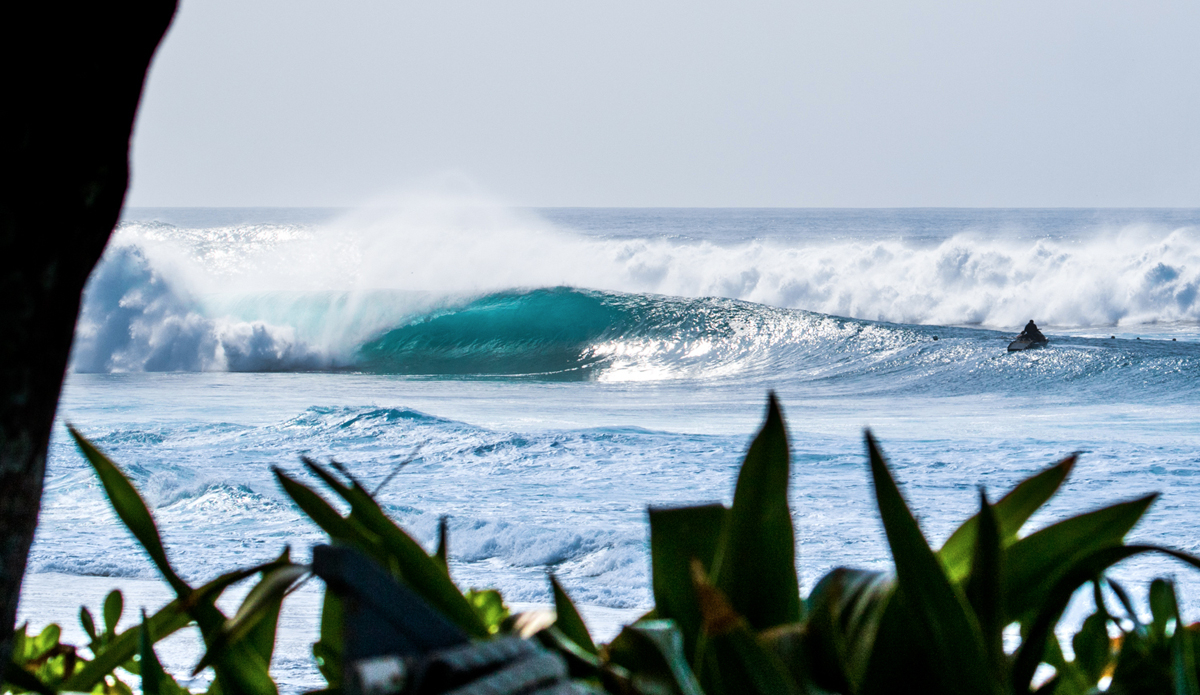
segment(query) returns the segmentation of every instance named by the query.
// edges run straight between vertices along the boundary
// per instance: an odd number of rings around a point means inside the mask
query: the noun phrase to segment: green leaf
[[[489,634],[487,628],[438,562],[427,554],[421,546],[390,519],[366,490],[356,484],[348,487],[315,462],[305,459],[306,467],[348,503],[361,524],[379,537],[380,546],[394,559],[407,583],[436,609],[467,632],[477,637],[485,637]]]
[[[702,632],[696,667],[705,692],[711,695],[722,695],[729,693],[752,695],[783,695],[800,692],[799,686],[792,680],[789,670],[774,653],[762,644],[746,619],[737,612],[722,591],[708,580],[702,564],[698,560],[692,562],[692,576],[702,616]]]
[[[1007,547],[1015,541],[1020,530],[1032,515],[1054,495],[1073,469],[1077,459],[1076,455],[1071,455],[1049,468],[1023,481],[992,506],[1001,537],[1001,547]],[[966,578],[975,546],[975,536],[979,518],[976,514],[962,524],[943,545],[938,554],[949,577],[956,583]]]
[[[73,427],[68,426],[69,431],[79,448],[96,472],[104,487],[109,500],[121,521],[142,546],[167,581],[178,594],[184,594],[192,590],[175,572],[168,561],[157,527],[143,499],[127,478],[114,463]]]
[[[333,591],[326,588],[324,594],[320,625],[319,640],[313,644],[312,651],[318,667],[330,689],[339,690],[342,676],[342,615],[341,602]]]
[[[1,681],[6,685],[15,686],[23,690],[39,693],[39,695],[55,695],[55,691],[44,683],[33,674],[16,664],[11,662],[3,672]]]
[[[966,596],[978,622],[991,670],[991,677],[997,682],[1007,681],[1007,658],[1003,649],[1003,632],[1005,624],[1003,618],[1002,551],[1000,529],[997,519],[982,487],[979,492],[980,502],[980,511],[977,515],[976,545],[969,578],[966,585]]]
[[[61,635],[61,627],[56,624],[52,623],[45,626],[40,634],[32,640],[33,646],[33,659],[41,659],[49,652],[58,646]]]
[[[110,634],[115,634],[116,627],[123,613],[123,594],[118,590],[112,590],[106,597],[103,606],[103,616],[106,632]]]
[[[261,581],[248,593],[235,616],[227,621],[220,631],[210,640],[206,654],[193,670],[193,676],[211,664],[215,657],[245,638],[264,620],[268,622],[268,628],[258,641],[251,640],[250,644],[268,664],[273,651],[275,638],[275,625],[284,596],[293,585],[309,573],[309,566],[288,563],[286,553],[281,563],[264,572]]]
[[[1072,645],[1075,655],[1075,664],[1087,678],[1089,685],[1095,685],[1103,674],[1110,659],[1110,641],[1107,629],[1107,617],[1104,613],[1096,612],[1089,616],[1084,622],[1079,631],[1072,639]]]
[[[968,694],[999,693],[999,685],[990,677],[986,651],[978,623],[961,596],[947,578],[936,555],[928,545],[901,494],[873,437],[868,430],[866,438],[877,503],[896,567],[899,596],[911,610],[930,656],[941,667],[936,670],[942,678],[943,692]]]
[[[448,517],[444,515],[439,518],[438,535],[438,541],[434,557],[445,570],[449,573],[448,554]]]
[[[1151,495],[1128,502],[1121,503],[1093,512],[1076,516],[1050,526],[1019,540],[1007,550],[1004,583],[1009,589],[1006,593],[1007,606],[1006,619],[1025,623],[1032,619],[1048,593],[1068,568],[1078,560],[1102,548],[1120,545],[1125,535],[1131,530],[1158,495]]]
[[[800,621],[802,608],[796,566],[794,531],[788,501],[790,454],[786,428],[777,399],[772,392],[768,400],[766,421],[749,448],[740,470],[732,504],[726,518],[711,570],[715,585],[728,597],[734,608],[756,630]]]
[[[672,688],[682,695],[704,695],[699,683],[691,669],[683,650],[683,639],[674,621],[662,619],[638,621],[628,628],[632,634],[636,636],[655,653],[664,669],[660,674],[669,676]],[[634,675],[634,684],[636,688],[649,674],[644,671]]]
[[[885,612],[895,591],[894,576],[883,572],[836,568],[818,582],[807,600],[806,639],[806,653],[809,663],[802,666],[812,681],[825,690],[837,692],[859,692],[863,683]]]
[[[203,603],[212,604],[226,588],[262,570],[265,566],[257,566],[227,573],[198,588],[185,599],[175,599],[150,617],[151,632],[160,640],[189,624],[192,619],[188,611]],[[131,659],[139,651],[141,630],[140,626],[114,636],[91,661],[84,664],[62,686],[63,690],[78,692],[89,692],[108,674]]]
[[[685,653],[690,663],[694,663],[697,641],[701,626],[701,618],[690,572],[690,564],[693,559],[699,560],[706,569],[711,568],[727,512],[724,506],[715,504],[680,508],[649,508],[652,581],[656,613],[659,617],[675,621],[683,637]]]
[[[1076,560],[1060,574],[1059,578],[1040,605],[1036,617],[1025,632],[1023,641],[1017,652],[1012,670],[1012,684],[1014,692],[1026,692],[1037,667],[1042,661],[1054,627],[1075,591],[1085,583],[1099,576],[1109,567],[1130,557],[1151,552],[1163,553],[1200,569],[1200,559],[1182,552],[1151,545],[1122,545],[1102,548]],[[1138,635],[1137,631],[1126,634],[1126,640],[1119,658],[1123,659],[1130,648],[1130,637]],[[1116,584],[1109,581],[1119,598],[1124,592],[1118,589]],[[1118,663],[1118,674],[1121,669]]]
[[[89,640],[93,642],[97,639],[97,635],[94,618],[86,606],[81,606],[79,619],[82,627]]]
[[[1173,587],[1165,580],[1158,578],[1152,581],[1149,588],[1149,602],[1152,618],[1150,628],[1153,635],[1160,639],[1165,639],[1169,621],[1175,620],[1177,611]]]
[[[494,589],[479,590],[471,589],[465,595],[468,602],[476,612],[479,618],[487,628],[488,632],[492,634],[499,632],[504,622],[510,615],[509,609],[504,603],[500,592]]]
[[[149,620],[143,609],[142,614],[142,622],[139,633],[140,669],[142,684],[142,691],[144,695],[165,695],[173,691],[162,686],[169,677],[163,669],[159,660],[152,647],[154,641]]]
[[[548,576],[551,584],[554,601],[556,616],[555,624],[565,636],[587,651],[593,654],[598,654],[599,650],[594,643],[582,618],[571,600],[552,572]]]

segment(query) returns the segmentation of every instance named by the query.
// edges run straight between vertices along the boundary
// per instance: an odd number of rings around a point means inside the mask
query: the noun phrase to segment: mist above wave
[[[875,236],[824,241],[811,236],[699,240],[659,235],[653,227],[614,238],[561,230],[535,215],[477,199],[426,196],[312,225],[253,224],[185,229],[159,223],[124,223],[87,289],[73,363],[78,371],[196,370],[292,370],[355,367],[364,356],[363,348],[391,334],[394,344],[430,341],[447,314],[470,310],[481,298],[536,288],[575,287],[642,295],[725,298],[828,315],[905,324],[974,325],[1012,330],[1031,318],[1050,328],[1116,326],[1200,322],[1200,232],[1194,227],[1134,226],[1079,235],[986,237],[965,228],[940,240],[881,239]],[[601,331],[590,324],[610,320],[585,309],[576,314],[559,302],[558,330],[587,336],[585,348],[605,358],[637,347],[622,338],[620,321]],[[541,328],[512,321],[492,327],[509,332],[492,338],[507,345],[522,342],[512,331],[533,330],[524,342],[538,342]]]

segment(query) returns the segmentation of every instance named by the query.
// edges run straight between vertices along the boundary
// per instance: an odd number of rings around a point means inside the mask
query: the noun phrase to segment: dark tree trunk
[[[83,287],[117,222],[128,183],[128,149],[133,122],[149,62],[175,11],[176,0],[134,0],[127,2],[54,2],[50,0],[13,0],[0,11],[0,40],[4,71],[0,131],[3,174],[0,180],[0,667],[8,663],[18,598],[40,505],[48,444],[71,344]]]

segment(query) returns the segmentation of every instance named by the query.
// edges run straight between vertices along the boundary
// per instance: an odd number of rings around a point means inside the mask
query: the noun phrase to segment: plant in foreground
[[[1090,692],[1200,694],[1200,624],[1183,625],[1173,584],[1160,578],[1149,585],[1150,623],[1142,624],[1124,587],[1104,576],[1109,567],[1132,556],[1155,551],[1200,568],[1200,559],[1164,547],[1126,544],[1124,538],[1154,501],[1154,495],[1115,504],[1021,535],[1027,522],[1058,490],[1075,465],[1074,455],[1029,478],[993,503],[981,489],[978,513],[963,523],[937,551],[928,544],[869,431],[865,441],[876,501],[896,567],[890,572],[835,568],[802,598],[795,566],[794,531],[787,495],[790,473],[789,445],[781,411],[772,396],[764,425],[744,457],[731,507],[716,504],[648,510],[654,608],[607,644],[597,646],[563,587],[550,575],[554,610],[510,615],[498,591],[460,591],[448,573],[446,525],[441,526],[437,550],[431,555],[386,515],[372,494],[342,466],[304,459],[305,466],[339,502],[337,507],[317,490],[276,468],[274,472],[286,495],[339,546],[355,548],[481,645],[500,636],[530,638],[563,657],[574,678],[615,693],[698,695],[732,693],[923,693],[1083,695]],[[96,470],[116,511],[177,594],[176,600],[123,634],[114,632],[121,608],[105,606],[102,633],[87,610],[80,611],[92,659],[59,642],[57,625],[21,640],[5,675],[7,691],[129,692],[117,670],[140,676],[143,693],[183,692],[154,656],[153,643],[189,624],[199,629],[208,649],[195,672],[211,667],[215,676],[209,692],[275,694],[268,672],[280,604],[311,568],[291,562],[287,551],[270,563],[222,575],[198,588],[187,584],[172,570],[151,515],[137,492],[112,462],[73,429],[78,445]],[[330,692],[358,689],[346,676],[341,598],[327,589],[314,656]],[[1073,658],[1068,660],[1054,631],[1072,595],[1090,583],[1096,609],[1069,640]],[[215,600],[227,586],[256,575],[260,578],[232,618],[216,609]],[[1035,672],[1045,664],[1054,675],[1035,685]]]

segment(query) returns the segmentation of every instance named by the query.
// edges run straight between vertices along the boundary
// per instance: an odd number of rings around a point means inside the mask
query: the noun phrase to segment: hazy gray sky
[[[1200,2],[1087,0],[738,2],[595,0],[434,1],[185,0],[153,65],[135,134],[132,206],[351,206],[374,197],[459,177],[519,206],[1200,206]]]

